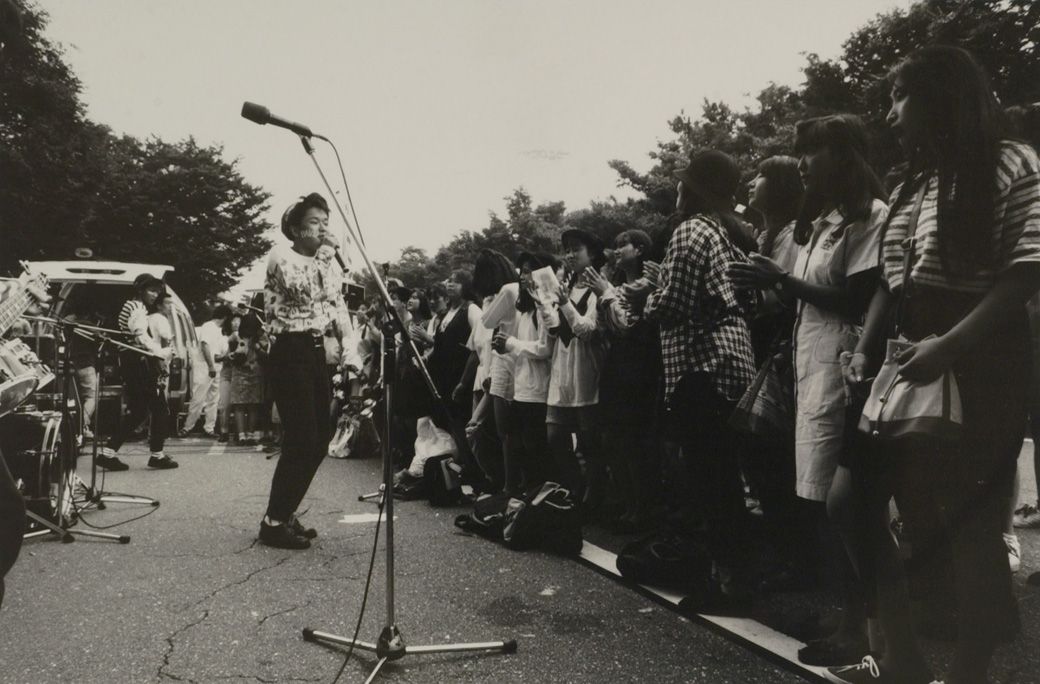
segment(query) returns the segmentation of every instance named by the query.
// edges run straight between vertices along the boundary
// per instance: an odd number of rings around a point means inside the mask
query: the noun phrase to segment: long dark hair
[[[554,256],[544,253],[530,254],[532,253],[523,253],[518,257],[517,264],[517,269],[521,270],[524,264],[529,264],[532,271],[548,266],[557,271],[559,267],[559,262]],[[515,309],[522,313],[533,312],[536,308],[536,303],[534,299],[527,289],[521,286]],[[534,316],[533,321],[536,328],[538,327],[538,316]]]
[[[471,302],[475,301],[476,297],[473,288],[473,275],[469,270],[463,269],[457,269],[452,271],[449,278],[458,283],[461,287],[461,297],[463,302],[467,301]]]
[[[923,135],[908,152],[908,163],[899,194],[894,202],[890,216],[907,201],[927,178],[934,174],[938,183],[938,239],[940,256],[944,269],[952,263],[976,271],[992,262],[993,253],[989,228],[992,223],[1000,140],[1003,133],[1003,115],[986,75],[970,53],[958,47],[935,45],[916,50],[889,72],[889,81],[900,79],[910,103],[922,119],[916,127]]]
[[[798,160],[791,156],[777,155],[763,160],[758,166],[758,172],[766,181],[764,196],[760,199],[762,204],[761,213],[775,220],[776,225],[768,227],[761,246],[762,254],[771,258],[776,237],[780,229],[798,217],[804,191],[798,167]]]
[[[473,282],[473,289],[479,297],[487,297],[497,294],[503,285],[519,280],[516,270],[511,261],[502,253],[492,249],[484,248],[479,251],[474,263]]]
[[[850,114],[836,114],[803,120],[796,124],[795,154],[808,154],[827,149],[835,160],[834,197],[828,198],[814,192],[805,191],[793,238],[798,245],[808,244],[813,232],[813,221],[819,217],[828,199],[833,200],[846,223],[870,218],[873,199],[886,199],[886,194],[883,185],[868,161],[869,142],[866,128],[860,117]]]

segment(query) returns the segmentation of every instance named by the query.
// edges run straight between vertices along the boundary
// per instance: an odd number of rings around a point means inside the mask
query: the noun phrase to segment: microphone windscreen
[[[270,119],[270,113],[269,109],[261,105],[249,102],[244,102],[241,111],[241,116],[249,120],[262,125],[266,125]]]

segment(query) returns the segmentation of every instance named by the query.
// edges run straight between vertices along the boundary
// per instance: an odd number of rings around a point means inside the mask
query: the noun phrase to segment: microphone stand
[[[74,507],[72,515],[63,510],[68,497],[74,498],[74,487],[85,485],[75,473],[77,440],[81,433],[75,426],[72,410],[75,404],[71,397],[75,386],[74,371],[71,358],[71,346],[65,329],[78,334],[79,324],[61,319],[47,322],[57,324],[60,337],[55,351],[60,355],[61,372],[60,409],[61,420],[58,429],[60,438],[55,447],[59,465],[59,479],[51,496],[54,506],[54,522],[27,509],[26,515],[45,529],[27,533],[23,537],[28,538],[45,535],[52,532],[58,536],[64,544],[75,541],[75,535],[110,540],[125,544],[130,542],[130,536],[91,530],[76,530],[70,529],[80,511]]]
[[[394,349],[393,332],[399,333],[409,356],[420,372],[433,398],[433,403],[449,420],[454,432],[458,432],[447,408],[392,302],[385,284],[362,243],[357,237],[339,202],[334,202],[368,269],[374,279],[391,328],[383,333],[385,344],[383,383],[386,434],[383,443],[383,464],[382,505],[386,529],[386,613],[385,624],[375,644],[308,628],[303,629],[303,638],[308,641],[336,643],[376,654],[378,660],[365,683],[372,682],[385,664],[411,654],[455,653],[485,651],[507,653],[517,652],[516,640],[417,646],[407,646],[397,625],[395,615],[394,566],[393,463],[391,425],[394,365],[388,361]],[[335,199],[335,193],[317,161],[308,136],[300,135],[301,142],[331,197]],[[336,257],[342,269],[346,269],[337,251]]]
[[[104,329],[63,320],[61,324],[72,327],[72,332],[94,343],[94,359],[97,376],[94,391],[94,414],[92,418],[92,431],[94,435],[91,451],[91,473],[89,485],[79,481],[86,497],[80,502],[84,504],[83,512],[92,507],[104,511],[107,503],[120,503],[158,507],[161,503],[153,498],[137,495],[102,492],[97,486],[97,461],[101,436],[100,431],[101,391],[104,381],[104,367],[102,358],[105,348],[109,345],[144,354],[142,350],[114,339],[107,334]]]

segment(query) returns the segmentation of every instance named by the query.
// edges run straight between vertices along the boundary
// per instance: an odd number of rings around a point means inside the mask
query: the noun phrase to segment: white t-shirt
[[[205,360],[201,352],[201,343],[206,343],[213,357],[222,356],[227,353],[227,339],[222,332],[220,324],[214,320],[210,320],[195,329],[199,343],[199,356],[201,361],[205,366]],[[221,364],[218,360],[217,365]]]

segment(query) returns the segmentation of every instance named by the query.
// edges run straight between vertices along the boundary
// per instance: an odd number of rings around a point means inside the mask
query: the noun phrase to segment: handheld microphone
[[[334,249],[334,257],[344,273],[349,272],[350,269],[347,267],[341,255],[339,248],[338,247]]]
[[[304,137],[310,137],[315,135],[308,126],[279,117],[270,113],[269,109],[261,105],[244,101],[241,112],[242,117],[261,125],[270,124],[274,126],[284,128]]]

